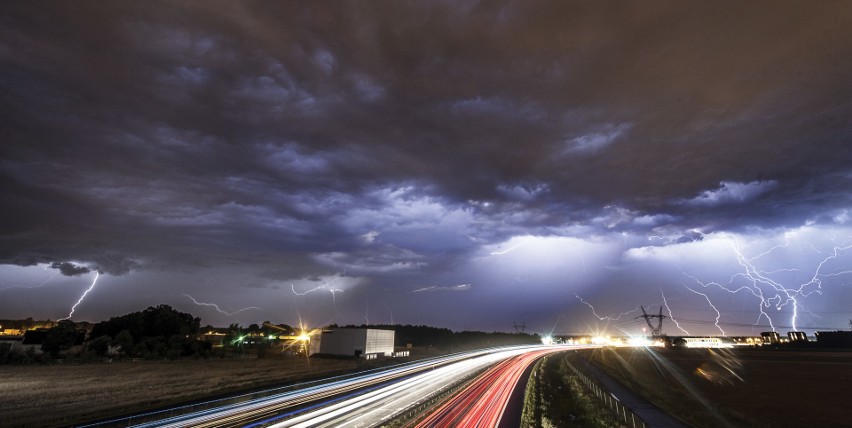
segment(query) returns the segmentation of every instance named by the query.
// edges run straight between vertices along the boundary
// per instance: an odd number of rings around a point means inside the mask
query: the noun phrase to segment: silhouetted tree
[[[87,351],[91,351],[98,355],[102,356],[106,354],[109,348],[109,345],[111,341],[111,337],[103,335],[105,336],[99,336],[89,341],[86,347]]]
[[[111,343],[114,346],[118,346],[121,354],[125,356],[129,355],[133,352],[134,348],[134,340],[132,335],[129,330],[125,330],[120,331],[114,338]]]
[[[55,357],[62,351],[69,349],[77,343],[82,333],[77,331],[75,323],[69,320],[62,320],[54,327],[49,329],[42,344],[42,350]]]

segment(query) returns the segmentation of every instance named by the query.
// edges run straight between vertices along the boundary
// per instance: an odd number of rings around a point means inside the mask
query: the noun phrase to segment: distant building
[[[680,337],[672,342],[675,347],[696,348],[728,348],[733,347],[733,342],[725,341],[717,337]]]
[[[852,331],[819,331],[815,334],[818,346],[828,348],[852,348]]]
[[[21,336],[24,334],[24,330],[13,328],[0,328],[0,336]]]
[[[761,334],[764,344],[777,344],[781,343],[780,336],[777,332],[762,332]]]
[[[374,358],[378,356],[392,356],[394,352],[394,342],[395,332],[391,330],[360,328],[340,328],[328,331],[323,331],[320,335],[316,335],[311,338],[311,352],[331,355],[350,356],[368,358]]]
[[[797,331],[791,331],[787,333],[790,342],[806,342],[808,341],[807,336],[805,332]]]
[[[204,341],[210,342],[212,347],[219,348],[224,346],[224,342],[229,330],[226,328],[212,328],[206,330],[199,335],[200,339]]]
[[[728,338],[730,338],[735,346],[749,346],[762,345],[763,341],[762,337],[746,336],[732,336]]]

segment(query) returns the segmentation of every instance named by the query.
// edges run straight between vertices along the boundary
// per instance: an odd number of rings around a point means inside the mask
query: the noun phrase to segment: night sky
[[[525,323],[529,332],[579,333],[609,327],[609,332],[641,333],[637,305],[670,314],[691,334],[748,334],[769,330],[847,328],[852,312],[852,10],[850,2],[516,2],[204,2],[1,2],[0,15],[0,318],[64,319],[98,274],[99,278],[70,319],[97,321],[163,303],[201,317],[204,324],[259,323],[410,323],[461,329],[512,331],[514,323]],[[664,332],[685,334],[667,319]]]

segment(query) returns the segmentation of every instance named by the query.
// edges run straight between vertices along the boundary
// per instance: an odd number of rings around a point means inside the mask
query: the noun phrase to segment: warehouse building
[[[392,356],[394,352],[395,331],[391,330],[360,328],[339,328],[328,331],[323,331],[321,335],[317,335],[311,338],[311,352],[330,355],[363,357],[369,359],[381,356]]]

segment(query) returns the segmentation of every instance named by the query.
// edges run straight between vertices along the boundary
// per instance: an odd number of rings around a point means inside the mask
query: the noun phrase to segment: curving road
[[[485,371],[459,395],[465,397],[460,405],[465,411],[449,411],[453,407],[448,404],[441,407],[448,421],[479,421],[470,426],[495,426],[499,421],[511,393],[526,368],[536,359],[547,353],[580,348],[576,346],[548,346],[539,345],[494,348],[462,353],[410,363],[341,380],[332,380],[318,385],[234,404],[227,405],[138,425],[136,427],[225,427],[234,426],[257,427],[365,427],[378,426],[403,414],[419,411],[430,399],[478,373]],[[438,418],[431,426],[458,426],[456,422],[450,423]]]
[[[468,427],[498,427],[510,397],[516,386],[528,367],[541,357],[550,353],[564,351],[565,347],[557,347],[530,351],[510,358],[496,365],[480,376],[468,387],[438,408],[416,425],[417,428],[455,427],[461,426]]]
[[[464,360],[455,362],[393,383],[378,389],[315,410],[272,425],[276,428],[299,427],[350,427],[354,428],[378,426],[411,409],[415,409],[435,394],[447,389],[464,379],[482,370],[513,357],[542,349],[542,346],[501,348],[485,354],[476,355]]]

